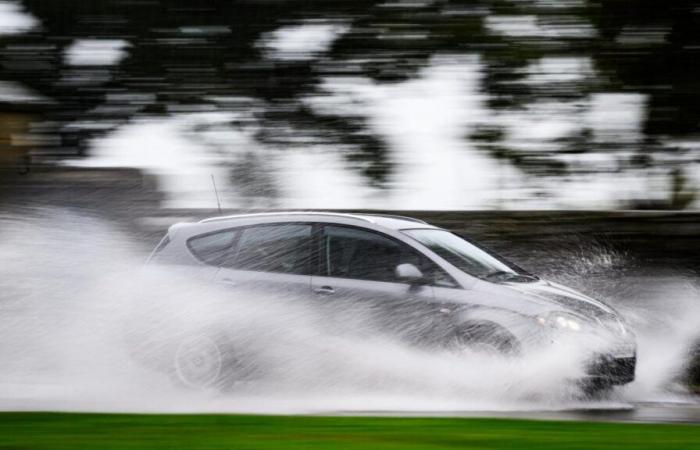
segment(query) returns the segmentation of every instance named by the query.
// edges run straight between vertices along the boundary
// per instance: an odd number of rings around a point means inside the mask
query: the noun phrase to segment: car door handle
[[[219,281],[222,283],[229,285],[235,285],[237,284],[235,280],[230,278],[223,278]]]
[[[328,295],[336,293],[333,287],[329,286],[320,286],[322,287],[315,288],[313,291],[318,294]]]

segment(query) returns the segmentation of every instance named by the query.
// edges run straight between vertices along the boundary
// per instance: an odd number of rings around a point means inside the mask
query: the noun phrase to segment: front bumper
[[[609,385],[622,385],[632,382],[635,378],[636,359],[636,355],[622,357],[609,355],[599,355],[587,366],[586,375],[587,380],[596,384]]]

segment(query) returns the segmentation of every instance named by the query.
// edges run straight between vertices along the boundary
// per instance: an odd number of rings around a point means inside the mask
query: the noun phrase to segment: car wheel
[[[182,340],[175,351],[174,360],[174,373],[179,383],[190,388],[203,389],[213,387],[221,383],[224,370],[224,351],[221,347],[220,340],[205,334],[188,337]]]
[[[190,334],[180,340],[174,352],[172,373],[176,383],[189,388],[198,390],[215,389],[223,390],[234,387],[237,383],[254,381],[260,378],[260,369],[258,365],[258,359],[254,353],[241,351],[224,333],[202,332],[200,333]]]

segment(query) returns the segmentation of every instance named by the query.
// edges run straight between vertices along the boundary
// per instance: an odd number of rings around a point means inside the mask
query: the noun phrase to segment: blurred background
[[[108,219],[110,237],[124,231],[143,257],[154,247],[170,224],[225,212],[279,209],[313,209],[401,211],[479,240],[523,266],[600,298],[620,300],[655,343],[670,335],[666,329],[681,329],[645,358],[663,369],[638,372],[661,388],[680,380],[685,389],[700,393],[700,344],[697,299],[700,264],[700,0],[0,0],[0,231],[19,228],[0,240],[7,267],[17,272],[15,285],[48,286],[43,267],[67,267],[87,278],[96,253],[111,257],[125,246],[121,240],[94,239],[96,228],[86,217]],[[6,282],[5,297],[21,299]],[[645,394],[630,401],[659,401]],[[663,355],[681,355],[666,364]]]
[[[43,197],[46,201],[145,204],[150,208],[216,208],[214,182],[223,208],[322,208],[416,210],[555,210],[698,210],[700,204],[700,1],[608,0],[82,0],[0,0],[0,203]]]

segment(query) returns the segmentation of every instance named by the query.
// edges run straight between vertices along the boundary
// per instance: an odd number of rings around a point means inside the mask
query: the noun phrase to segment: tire
[[[449,344],[449,348],[456,352],[470,351],[495,356],[513,357],[520,354],[521,350],[520,344],[516,337],[505,328],[493,322],[474,322],[464,324],[457,329],[451,338]]]
[[[173,358],[173,373],[178,383],[186,387],[200,390],[218,386],[223,381],[224,363],[224,354],[221,344],[217,339],[204,334],[187,337],[180,342],[175,351]]]
[[[197,390],[205,390],[212,389],[223,390],[232,386],[238,382],[250,379],[254,369],[251,358],[245,356],[236,351],[230,340],[221,334],[208,332],[188,334],[178,343],[173,354],[172,363],[172,376],[176,383],[187,388]]]

